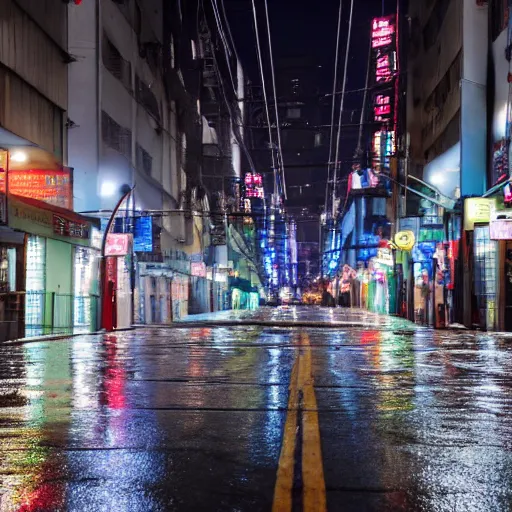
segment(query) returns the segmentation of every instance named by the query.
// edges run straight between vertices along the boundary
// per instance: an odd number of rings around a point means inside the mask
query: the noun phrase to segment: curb
[[[166,324],[138,325],[135,327],[143,327],[146,329],[160,329],[165,328],[176,329],[206,327],[237,327],[252,326],[275,327],[298,328],[298,327],[321,328],[335,329],[342,328],[373,328],[378,327],[385,328],[390,326],[385,325],[360,322],[335,322],[329,323],[325,322],[305,321],[276,321],[254,320],[241,321],[219,320],[217,321],[182,321],[171,324]]]
[[[73,338],[81,336],[92,336],[106,334],[114,334],[118,332],[122,332],[134,330],[136,329],[136,325],[128,328],[119,329],[110,333],[103,329],[99,331],[91,332],[78,333],[62,334],[52,334],[40,336],[22,338],[0,342],[0,346],[5,346],[20,345],[30,343],[42,342],[49,341],[57,341],[65,339]]]

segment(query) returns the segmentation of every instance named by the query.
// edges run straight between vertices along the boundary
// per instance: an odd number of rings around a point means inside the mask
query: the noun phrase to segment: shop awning
[[[511,184],[512,180],[511,179],[507,179],[490,188],[486,193],[481,196],[485,198],[489,197],[496,193],[501,191],[507,184]]]
[[[388,176],[385,176],[385,178],[413,193],[424,199],[425,199],[447,210],[451,211],[455,210],[456,201],[442,194],[434,187],[423,181],[413,176],[407,177],[416,181],[420,183],[424,186],[430,189],[437,197],[431,197],[424,193],[409,186],[399,182]]]
[[[8,226],[13,229],[36,235],[53,238],[80,245],[89,246],[93,227],[100,228],[100,219],[86,217],[69,210],[34,199],[9,194],[7,201],[8,215]]]

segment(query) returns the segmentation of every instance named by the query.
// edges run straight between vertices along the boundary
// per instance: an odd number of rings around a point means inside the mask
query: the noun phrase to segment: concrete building
[[[69,67],[69,160],[75,171],[74,190],[76,211],[90,211],[112,208],[120,197],[122,186],[135,186],[135,209],[162,209],[165,196],[171,196],[177,204],[183,180],[178,168],[178,142],[176,106],[166,98],[163,76],[163,4],[161,0],[125,1],[103,0],[99,2],[87,2],[69,6],[68,48],[73,60]]]
[[[489,330],[506,328],[506,308],[512,307],[512,292],[507,283],[507,255],[512,234],[508,234],[507,185],[510,172],[510,114],[511,110],[510,65],[510,15],[508,2],[500,0],[482,1],[460,0],[412,2],[410,6],[411,34],[408,98],[409,174],[421,177],[427,184],[458,203],[450,212],[438,206],[422,204],[419,211],[408,213],[421,215],[420,228],[438,229],[436,258],[442,257],[447,246],[448,290],[444,295],[452,312],[451,320]],[[442,289],[433,302],[434,309],[444,302]],[[434,238],[424,241],[431,244]]]
[[[433,0],[425,2],[411,2],[409,11],[411,22],[411,40],[409,60],[408,121],[410,156],[410,173],[421,177],[444,194],[453,198],[475,194],[480,195],[486,190],[486,150],[487,134],[485,121],[487,112],[486,108],[488,7],[472,0]]]
[[[7,0],[2,3],[2,16],[0,22],[2,37],[0,44],[0,89],[2,93],[0,97],[0,146],[7,147],[34,145],[39,147],[51,154],[61,163],[66,161],[65,128],[68,93],[67,70],[69,58],[67,52],[67,6],[61,2],[26,0],[17,1]]]
[[[68,119],[68,68],[73,59],[68,52],[68,7],[66,3],[47,0],[2,1],[0,56],[0,245],[0,326],[2,339],[58,332],[97,330],[97,252],[91,247],[93,222],[73,212],[73,170],[68,167],[67,137]]]

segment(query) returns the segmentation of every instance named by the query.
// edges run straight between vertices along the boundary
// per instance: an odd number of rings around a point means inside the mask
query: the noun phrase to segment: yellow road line
[[[292,509],[292,495],[294,472],[294,457],[296,441],[297,419],[299,400],[299,392],[297,384],[298,374],[298,365],[299,359],[297,358],[294,364],[291,375],[289,391],[288,411],[284,430],[282,447],[280,457],[274,494],[274,498],[272,512],[290,512]]]
[[[297,432],[297,420],[300,392],[302,392],[302,402],[303,412],[301,425],[302,429],[302,471],[303,493],[303,511],[308,512],[326,512],[326,496],[317,405],[313,384],[310,341],[308,334],[301,334],[299,349],[292,371],[289,389],[288,411],[285,426],[274,495],[272,512],[290,512],[292,508],[292,496],[294,473],[294,460]]]
[[[307,512],[323,512],[327,511],[325,484],[322,457],[317,403],[314,391],[311,360],[311,349],[308,334],[302,334],[302,344],[306,347],[304,351],[302,375],[304,380],[302,381],[303,401],[302,432],[302,469],[303,491],[303,510]]]

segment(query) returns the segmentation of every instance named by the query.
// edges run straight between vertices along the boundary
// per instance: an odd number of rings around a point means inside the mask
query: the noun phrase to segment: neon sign
[[[72,209],[72,183],[70,170],[10,170],[8,173],[4,172],[0,172],[0,191],[5,192],[6,173],[9,181],[8,193],[15,195],[39,200],[50,204],[68,209]]]
[[[374,113],[374,117],[375,121],[379,121],[383,122],[388,120],[391,114],[391,99],[389,95],[377,95],[375,99]]]
[[[392,53],[383,55],[377,58],[376,63],[376,79],[377,83],[383,83],[387,82],[391,80],[396,69],[395,66],[395,56],[394,52]]]
[[[260,199],[264,197],[263,180],[261,174],[257,174],[247,173],[244,180],[245,186],[245,198],[260,198]]]
[[[372,48],[381,48],[393,44],[393,36],[395,32],[394,20],[394,16],[389,16],[382,18],[374,18],[372,24]]]

